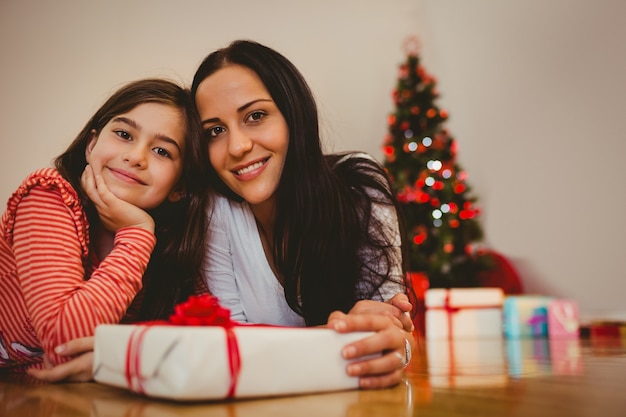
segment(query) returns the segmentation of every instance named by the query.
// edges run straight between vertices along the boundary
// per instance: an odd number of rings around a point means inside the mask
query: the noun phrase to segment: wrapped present
[[[505,386],[508,381],[508,371],[503,340],[500,336],[495,338],[428,339],[426,343],[429,380],[433,387],[470,387]]]
[[[424,300],[426,291],[429,287],[429,280],[427,274],[420,272],[407,272],[407,279],[414,291],[416,300],[416,304],[414,308],[415,315],[413,321],[416,330],[418,334],[423,336],[425,333],[425,305]]]
[[[528,337],[548,337],[548,307],[550,303],[554,298],[546,296],[524,295],[518,296],[507,296],[504,301],[503,308],[504,332],[505,336],[509,338]]]
[[[503,291],[499,288],[458,288],[446,289],[438,288],[426,290],[425,298],[426,314],[426,329],[425,334],[427,339],[454,338],[502,337],[502,305],[504,297]]]
[[[626,339],[626,321],[608,321],[596,320],[591,322],[589,328],[590,338],[613,337],[622,338]]]
[[[548,334],[550,338],[577,338],[579,333],[579,321],[578,306],[576,302],[569,300],[556,299],[549,303],[547,312],[548,322]]]
[[[225,311],[218,320],[202,318],[202,314],[188,317],[179,314],[166,323],[159,322],[136,325],[100,325],[96,327],[95,338],[93,374],[96,382],[123,388],[151,397],[187,401],[258,397],[334,391],[358,388],[358,378],[348,376],[346,372],[347,361],[341,355],[342,348],[349,343],[368,336],[372,332],[359,332],[340,334],[331,329],[319,328],[298,328],[246,325],[229,322],[229,311]],[[189,309],[201,310],[196,304]]]

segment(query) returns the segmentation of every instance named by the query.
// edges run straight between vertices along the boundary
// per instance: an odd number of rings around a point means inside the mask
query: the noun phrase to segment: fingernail
[[[347,346],[342,350],[342,354],[344,358],[348,359],[353,357],[356,353],[356,348],[352,346]]]
[[[65,349],[65,345],[59,345],[55,347],[54,352],[57,354],[62,354]]]
[[[358,364],[352,364],[347,367],[347,373],[352,376],[355,376],[360,374],[361,370],[362,367]]]
[[[338,331],[342,331],[347,329],[347,325],[344,321],[339,320],[333,323],[333,328]]]
[[[366,378],[361,378],[359,381],[359,386],[362,388],[370,388],[372,384],[371,385],[371,380]]]

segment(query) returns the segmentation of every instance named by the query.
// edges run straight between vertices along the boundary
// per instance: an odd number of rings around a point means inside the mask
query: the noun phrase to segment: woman
[[[348,374],[360,377],[360,386],[370,388],[389,386],[398,382],[410,356],[411,320],[405,313],[412,307],[407,298],[403,258],[404,248],[396,203],[387,177],[381,166],[366,154],[323,155],[319,136],[317,108],[312,93],[299,71],[281,54],[256,42],[240,40],[207,56],[196,72],[191,88],[208,144],[210,180],[220,193],[211,212],[205,266],[205,279],[209,289],[231,313],[233,320],[291,326],[327,325],[342,331],[373,330],[377,335],[344,348],[345,358],[355,358],[383,352],[382,356],[348,365]]]

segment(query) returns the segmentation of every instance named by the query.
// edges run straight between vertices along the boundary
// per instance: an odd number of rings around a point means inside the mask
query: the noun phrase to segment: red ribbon
[[[230,311],[220,306],[217,298],[208,295],[192,296],[187,301],[176,306],[174,314],[170,316],[169,321],[158,321],[143,323],[135,328],[129,338],[126,354],[125,375],[129,389],[141,394],[145,394],[143,384],[144,379],[141,375],[141,354],[144,337],[148,329],[154,325],[179,325],[202,326],[216,326],[223,327],[226,333],[226,339],[230,376],[230,383],[227,398],[234,397],[241,368],[241,358],[237,338],[233,328],[240,324],[230,319]]]

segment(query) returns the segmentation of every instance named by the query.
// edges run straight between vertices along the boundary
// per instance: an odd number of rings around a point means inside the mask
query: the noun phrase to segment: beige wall
[[[390,94],[396,79],[396,65],[404,58],[401,45],[406,35],[419,34],[423,44],[422,63],[438,78],[441,97],[437,103],[449,110],[451,117],[446,125],[459,142],[459,162],[465,167],[483,210],[486,245],[509,255],[523,274],[528,291],[578,299],[585,317],[626,314],[623,258],[626,198],[623,185],[624,119],[621,113],[626,109],[626,28],[620,19],[626,12],[626,3],[616,0],[515,0],[511,1],[483,0],[319,0],[312,2],[281,0],[252,1],[162,0],[55,1],[1,0],[0,5],[0,52],[2,67],[0,106],[0,199],[5,200],[28,172],[46,165],[67,146],[95,109],[118,85],[143,76],[164,75],[188,84],[195,68],[206,53],[236,38],[254,38],[283,52],[303,71],[318,99],[329,150],[361,149],[381,157],[379,149],[386,127],[386,114],[393,110]]]

